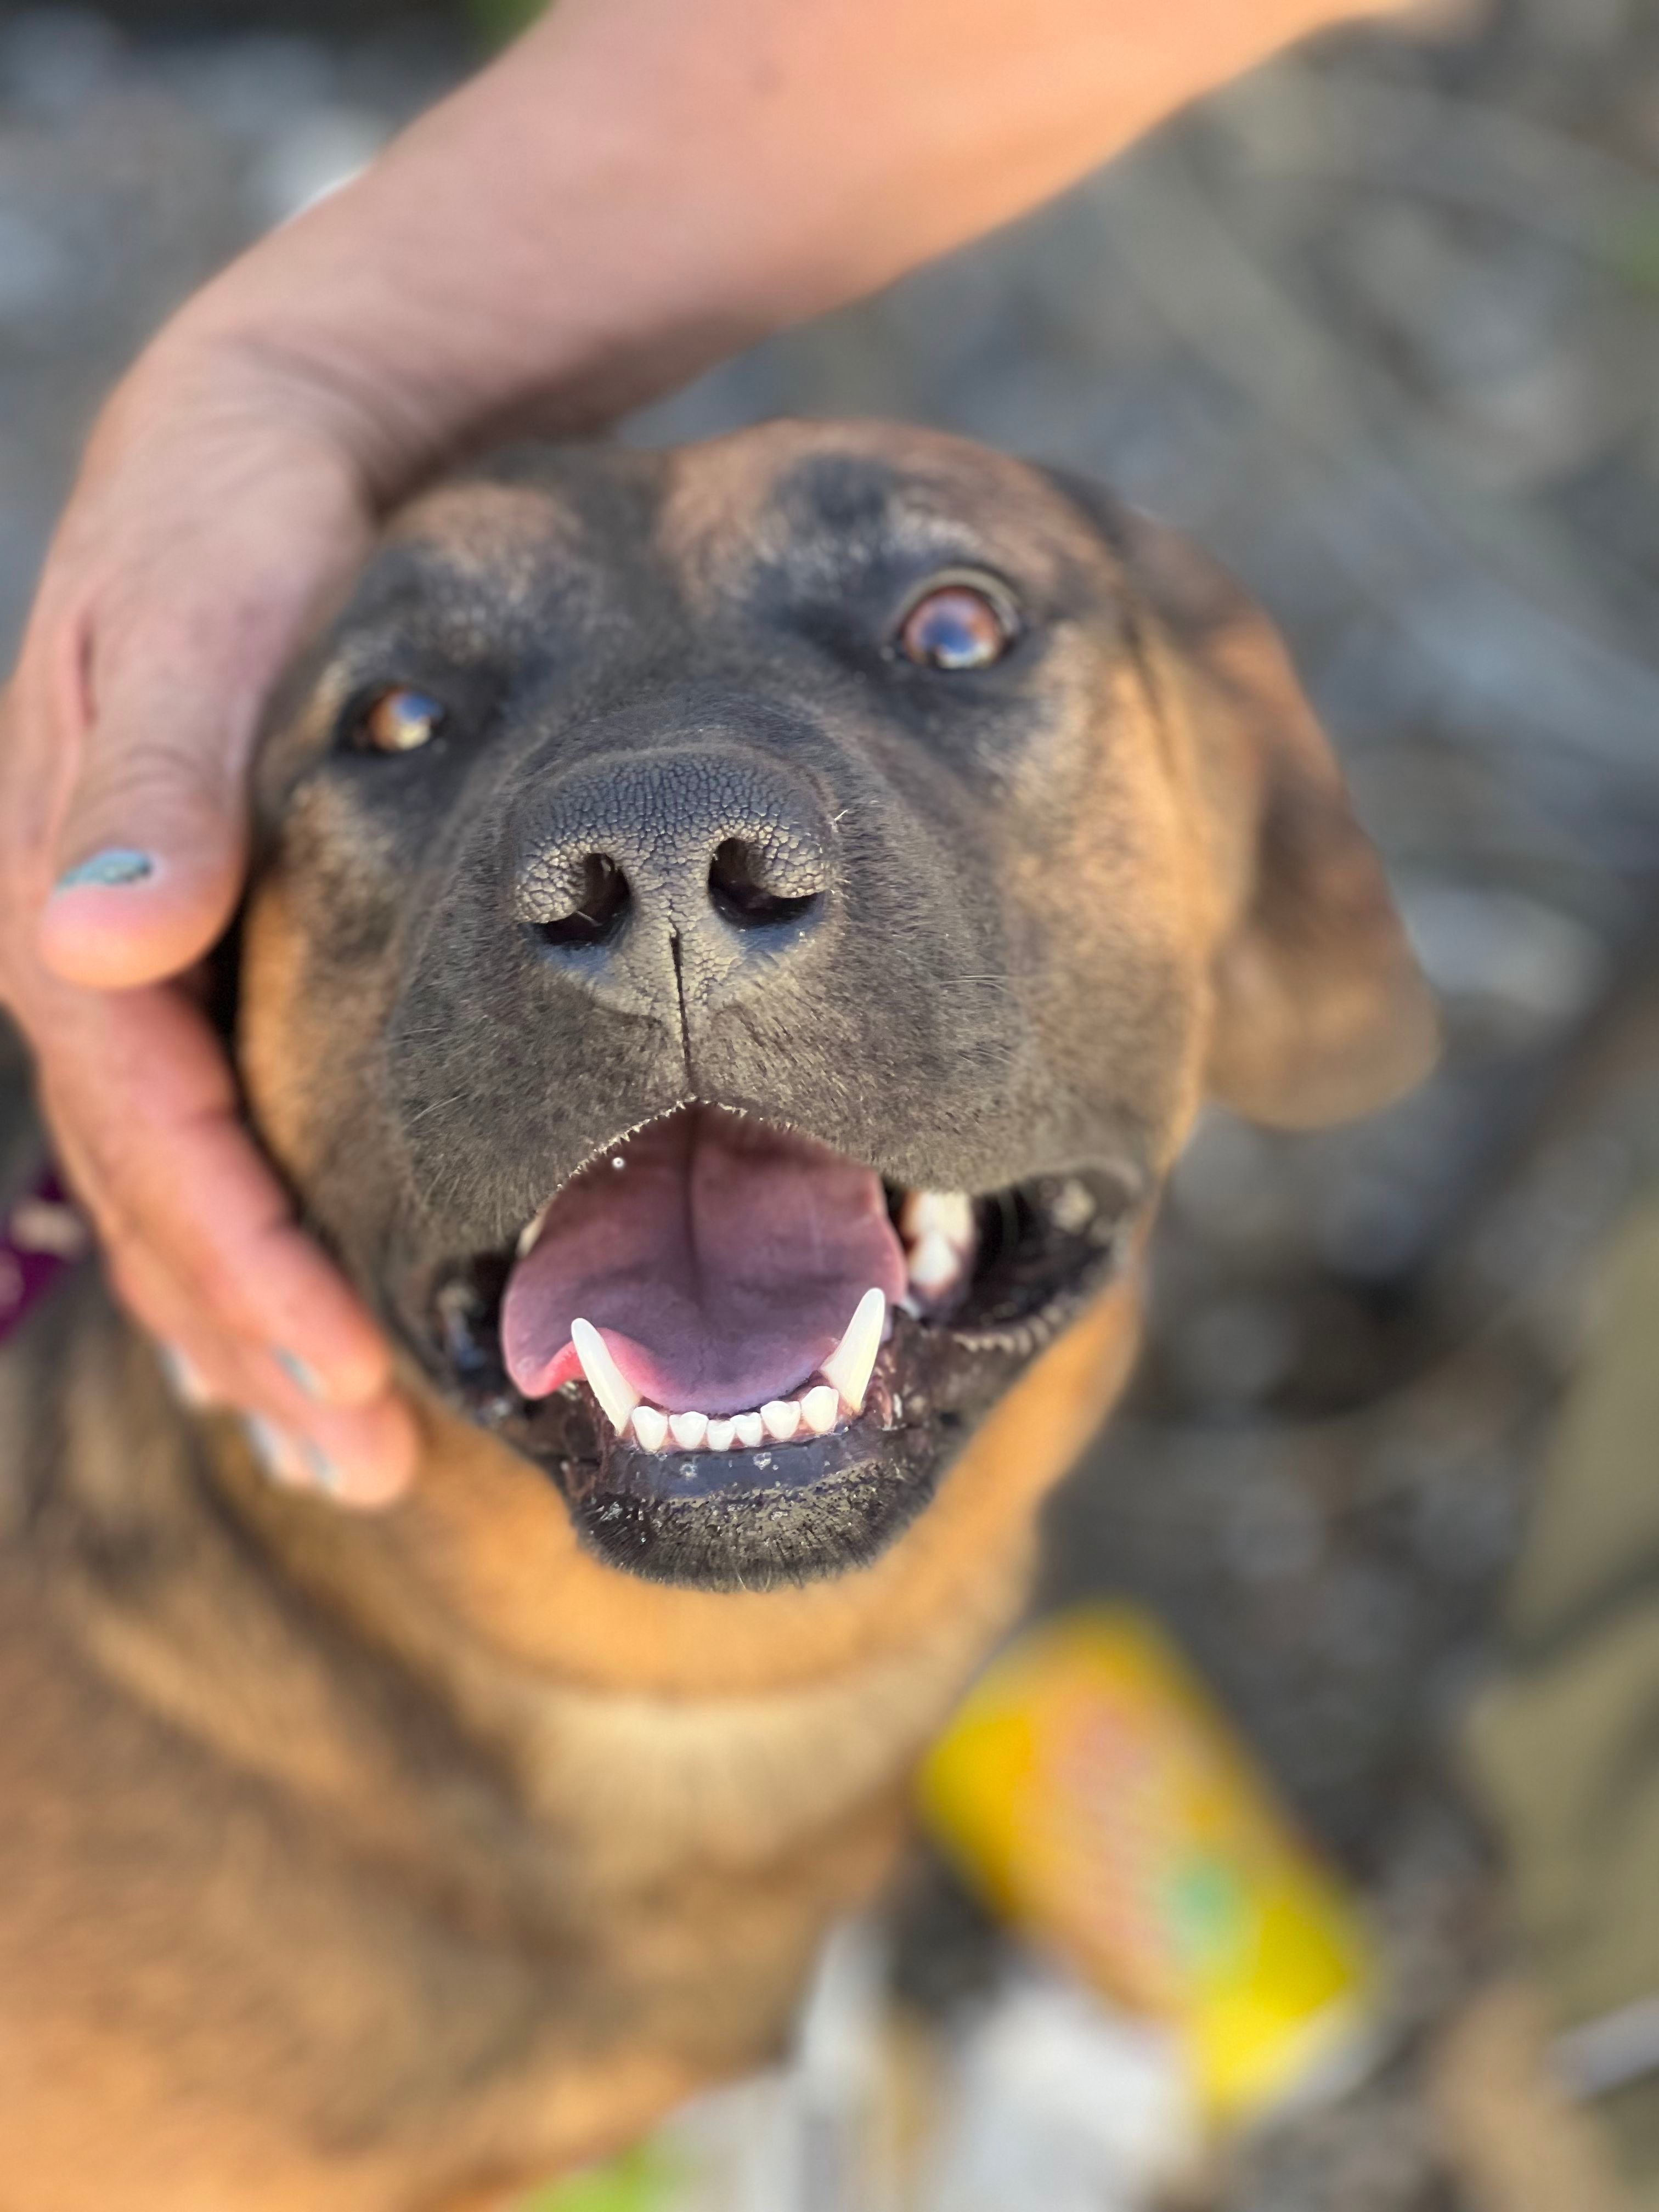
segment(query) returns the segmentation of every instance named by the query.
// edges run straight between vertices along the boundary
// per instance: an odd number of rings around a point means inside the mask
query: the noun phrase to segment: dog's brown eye
[[[360,743],[368,748],[386,753],[406,752],[424,745],[437,732],[444,719],[444,709],[437,701],[413,689],[393,687],[376,696],[364,711],[357,726]]]
[[[987,667],[1003,657],[1017,634],[1018,623],[1012,609],[1001,594],[975,582],[953,580],[939,583],[914,605],[905,617],[899,633],[900,649],[914,664],[947,672],[969,671]]]

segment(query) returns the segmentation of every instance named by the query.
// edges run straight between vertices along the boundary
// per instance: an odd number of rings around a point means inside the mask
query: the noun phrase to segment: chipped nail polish
[[[182,1404],[192,1408],[203,1408],[216,1403],[215,1395],[198,1370],[183,1352],[172,1344],[160,1343],[156,1346],[157,1358],[169,1387]]]
[[[337,1497],[343,1487],[342,1474],[333,1462],[309,1439],[301,1440],[301,1448],[312,1480],[317,1488],[331,1497]]]
[[[276,1361],[298,1389],[311,1400],[322,1401],[326,1395],[320,1379],[313,1369],[299,1356],[277,1347],[273,1353]]]
[[[146,881],[155,873],[155,861],[149,854],[135,849],[113,848],[102,850],[70,866],[60,876],[54,889],[60,891],[88,887],[125,888]]]
[[[267,1477],[275,1483],[289,1488],[305,1487],[312,1479],[295,1440],[258,1415],[245,1415],[244,1426],[251,1447]]]

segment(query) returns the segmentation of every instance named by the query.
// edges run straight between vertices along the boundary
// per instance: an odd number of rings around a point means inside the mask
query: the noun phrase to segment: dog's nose
[[[627,754],[562,779],[535,809],[518,842],[514,908],[545,959],[602,1002],[627,1012],[708,1011],[759,988],[822,927],[832,888],[832,830],[812,793],[786,767],[732,751]]]

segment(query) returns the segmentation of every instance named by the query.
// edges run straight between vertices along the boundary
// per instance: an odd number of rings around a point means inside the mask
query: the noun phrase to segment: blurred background
[[[1342,32],[1232,87],[1038,216],[849,311],[757,349],[624,428],[648,442],[701,434],[777,412],[902,414],[1097,474],[1218,551],[1282,624],[1387,860],[1449,1024],[1443,1071],[1405,1106],[1355,1131],[1290,1140],[1212,1117],[1176,1178],[1155,1263],[1150,1350],[1128,1407],[1053,1511],[1049,1598],[1127,1592],[1162,1613],[1263,1755],[1287,1799],[1360,1884],[1389,1934],[1395,2015],[1388,2061],[1349,2096],[1259,2137],[1218,2188],[1229,2212],[1444,2212],[1462,2203],[1424,2117],[1423,2052],[1509,1943],[1491,1843],[1464,1784],[1458,1724],[1492,1668],[1495,1614],[1544,1444],[1594,1316],[1595,1261],[1659,1164],[1659,16],[1650,0],[1473,0],[1402,27]],[[0,13],[0,660],[10,657],[48,531],[99,397],[166,311],[240,244],[349,173],[525,14],[505,0],[427,13],[381,0],[127,1]],[[921,2001],[945,2003],[991,1939],[942,1875],[917,1900],[902,1965]]]

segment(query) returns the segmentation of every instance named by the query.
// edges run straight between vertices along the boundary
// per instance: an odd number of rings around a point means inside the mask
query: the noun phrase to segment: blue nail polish
[[[275,1359],[293,1382],[308,1397],[315,1401],[323,1401],[325,1394],[319,1378],[308,1364],[296,1355],[280,1348],[275,1348],[273,1354]]]
[[[244,1416],[244,1426],[250,1445],[267,1477],[276,1484],[291,1488],[303,1486],[306,1477],[293,1441],[260,1416],[251,1414]]]
[[[334,1463],[309,1439],[301,1439],[301,1448],[313,1480],[319,1490],[331,1496],[337,1496],[342,1487],[342,1478]]]
[[[192,1408],[205,1408],[215,1402],[214,1395],[199,1371],[179,1348],[167,1343],[159,1343],[156,1347],[157,1358],[171,1389],[182,1403]]]
[[[65,871],[55,887],[58,891],[85,887],[127,887],[145,881],[155,873],[155,864],[149,854],[130,848],[107,848],[93,854]]]

